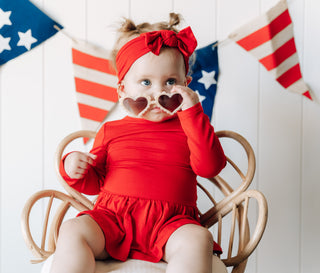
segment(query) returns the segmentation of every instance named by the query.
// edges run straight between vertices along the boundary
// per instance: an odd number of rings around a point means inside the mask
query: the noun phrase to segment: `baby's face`
[[[141,96],[150,96],[152,100],[159,94],[164,91],[169,94],[174,85],[181,85],[185,86],[187,83],[184,60],[182,54],[177,49],[171,48],[163,48],[159,56],[156,55],[150,52],[144,55],[135,61],[125,76],[122,82],[122,87],[120,91],[120,96],[130,96],[135,98]],[[141,117],[148,120],[158,122],[169,118],[172,116],[160,109],[160,108],[153,104]]]

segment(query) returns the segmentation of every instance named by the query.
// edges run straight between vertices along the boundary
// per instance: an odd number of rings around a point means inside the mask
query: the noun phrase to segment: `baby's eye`
[[[151,81],[147,79],[143,80],[141,82],[142,85],[147,86],[151,85]]]
[[[168,85],[172,85],[176,84],[176,79],[175,79],[171,78],[173,79],[168,79],[166,83]]]

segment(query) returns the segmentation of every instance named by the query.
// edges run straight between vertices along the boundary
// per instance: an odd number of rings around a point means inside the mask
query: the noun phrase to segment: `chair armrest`
[[[268,208],[266,199],[262,193],[256,190],[248,190],[254,176],[255,170],[255,157],[253,149],[246,139],[237,133],[230,131],[220,131],[216,133],[219,138],[225,138],[235,140],[245,152],[246,157],[241,158],[242,162],[247,162],[247,169],[243,173],[238,166],[227,156],[227,161],[233,171],[234,178],[231,182],[235,185],[235,189],[220,175],[208,179],[220,190],[224,197],[219,202],[214,198],[207,189],[198,183],[199,187],[207,196],[211,202],[211,206],[204,213],[200,213],[200,220],[202,224],[208,228],[216,224],[217,232],[217,243],[223,247],[224,252],[221,258],[226,266],[233,266],[232,272],[244,272],[246,264],[248,258],[257,246],[263,235],[267,222]],[[254,211],[255,215],[248,215],[249,208]],[[249,232],[252,228],[252,233]]]
[[[38,259],[36,260],[32,260],[33,263],[41,262],[49,257],[55,250],[55,244],[59,228],[69,208],[72,207],[79,211],[87,210],[88,208],[73,198],[61,192],[53,190],[43,190],[45,191],[40,191],[31,196],[27,201],[23,209],[21,217],[21,225],[23,237],[27,246],[31,251],[33,255]],[[46,203],[47,205],[43,221],[39,224],[42,228],[41,240],[35,240],[31,231],[32,227],[30,225],[30,215],[33,208],[34,210],[35,204]],[[38,218],[37,216],[37,225],[39,225]],[[34,241],[41,241],[38,244]],[[49,230],[49,224],[51,225]]]

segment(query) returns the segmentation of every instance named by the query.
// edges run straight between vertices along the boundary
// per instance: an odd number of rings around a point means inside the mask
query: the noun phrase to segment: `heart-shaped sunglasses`
[[[172,115],[181,109],[183,98],[179,93],[169,93],[163,92],[157,95],[153,101],[149,96],[130,97],[130,96],[121,97],[119,100],[120,104],[131,114],[136,115],[134,116],[140,117],[147,111],[152,104],[154,104],[160,108],[160,109],[169,114]]]

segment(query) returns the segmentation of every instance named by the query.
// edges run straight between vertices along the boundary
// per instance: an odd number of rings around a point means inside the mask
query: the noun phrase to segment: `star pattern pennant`
[[[60,29],[64,28],[45,14],[29,1],[25,0],[0,0],[0,65],[1,65],[22,54],[30,50],[48,39],[58,31],[54,26],[55,24]]]
[[[217,83],[219,70],[218,57],[218,48],[215,43],[208,44],[208,46],[195,50],[195,61],[190,63],[190,75],[192,76],[192,80],[189,87],[197,93],[200,101],[204,110],[205,114],[207,114],[211,121],[214,103],[217,87]]]

